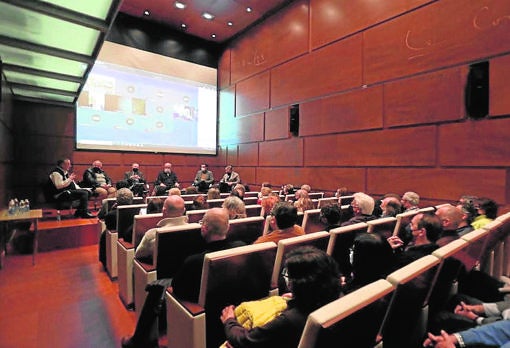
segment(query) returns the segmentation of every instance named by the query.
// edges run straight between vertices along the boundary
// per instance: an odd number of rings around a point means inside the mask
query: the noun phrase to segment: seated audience
[[[199,195],[193,199],[191,207],[191,210],[202,210],[207,209],[209,208],[206,197],[205,195]]]
[[[427,338],[422,345],[425,347],[445,348],[468,347],[493,347],[510,348],[510,320],[504,320],[448,335],[444,330],[438,336],[429,333]]]
[[[83,180],[82,182],[83,186],[92,188],[94,193],[97,195],[97,199],[101,201],[106,198],[111,198],[115,197],[116,188],[112,186],[112,181],[111,179],[102,168],[102,162],[96,159],[92,164],[92,166],[85,170],[83,174]]]
[[[152,198],[147,205],[147,209],[146,210],[147,214],[150,214],[161,213],[163,208],[164,200],[160,198]]]
[[[238,348],[249,347],[277,347],[281,348],[288,347],[297,347],[309,313],[338,298],[340,293],[339,275],[337,266],[334,260],[324,252],[312,247],[302,247],[289,252],[285,262],[283,277],[288,283],[291,292],[287,308],[277,317],[260,327],[256,327],[249,330],[244,328],[235,318],[234,306],[224,307],[221,316],[229,346]]]
[[[223,202],[222,207],[227,210],[229,216],[229,220],[237,219],[242,218],[246,218],[247,216],[246,214],[246,210],[244,202],[239,198],[235,196],[228,196]]]
[[[165,163],[163,171],[160,171],[154,183],[154,188],[153,195],[163,196],[168,190],[174,187],[179,188],[179,184],[177,176],[172,170],[172,163]]]
[[[156,236],[156,232],[158,228],[173,226],[183,225],[188,222],[187,216],[185,216],[185,203],[181,196],[175,195],[171,195],[166,198],[162,209],[162,219],[157,223],[156,227],[149,230],[145,233],[135,252],[135,257],[147,263],[152,263]]]
[[[202,163],[200,167],[200,171],[199,169],[196,174],[193,182],[193,186],[195,186],[199,192],[207,192],[207,191],[211,186],[214,182],[214,178],[213,174],[209,169],[208,171],[208,166],[206,163]]]
[[[88,218],[93,218],[94,216],[88,210],[88,200],[90,193],[90,191],[83,189],[74,181],[76,177],[76,173],[69,173],[71,166],[71,160],[67,158],[65,159],[61,159],[57,161],[57,167],[53,169],[49,176],[49,181],[47,185],[49,191],[48,195],[52,197],[55,201],[73,201],[78,200],[79,204],[75,213],[75,217]]]
[[[489,198],[482,197],[484,198],[477,198],[475,202],[475,208],[477,208],[477,215],[474,219],[471,225],[475,230],[481,228],[487,224],[492,221],[497,217],[498,207],[496,202]]]
[[[240,177],[238,173],[234,171],[233,170],[233,165],[229,165],[225,167],[225,173],[221,179],[220,178],[219,186],[220,192],[225,193],[231,192],[236,185],[240,183]]]
[[[456,208],[460,210],[463,215],[462,219],[466,221],[468,225],[472,225],[471,224],[477,215],[477,209],[476,209],[474,200],[464,199],[460,198],[462,199],[460,201],[455,203]]]
[[[279,201],[280,203],[280,199],[279,195],[274,195],[270,195],[262,198],[260,204],[262,206],[264,213],[264,217],[265,217],[270,214],[274,207]]]
[[[176,195],[180,196],[181,194],[181,190],[179,189],[180,188],[175,187],[171,188],[168,192],[169,197],[170,196],[172,195]]]
[[[402,206],[405,212],[419,209],[419,202],[420,198],[418,194],[414,192],[410,191],[404,193],[401,200]]]
[[[368,195],[362,192],[358,192],[353,194],[354,198],[350,204],[353,212],[353,217],[348,220],[342,223],[341,226],[346,226],[354,224],[361,222],[365,222],[376,219],[376,217],[372,215],[374,209],[375,203],[374,199]]]
[[[404,242],[397,236],[390,236],[387,240],[394,252],[395,257],[394,270],[402,267],[422,257],[430,254],[439,247],[436,242],[442,232],[441,223],[438,216],[430,214],[419,213],[412,218],[411,222],[412,240],[407,247],[403,250]]]
[[[129,187],[133,192],[135,196],[142,196],[147,192],[145,187],[146,181],[144,175],[139,169],[139,163],[133,163],[131,170],[124,173],[124,179],[129,183]]]
[[[244,197],[246,190],[245,186],[241,184],[236,184],[238,185],[235,185],[231,193],[231,195],[235,196],[241,199],[242,200],[244,200]]]
[[[336,198],[339,198],[343,196],[347,196],[349,193],[346,187],[341,187],[336,190],[335,195]]]
[[[473,227],[468,224],[466,220],[463,220],[463,215],[461,211],[455,207],[451,205],[446,205],[441,207],[437,210],[435,214],[439,217],[442,225],[442,232],[437,242],[438,246],[443,246],[465,234],[469,232],[473,231]]]
[[[293,237],[305,234],[303,228],[296,224],[297,220],[297,209],[289,202],[280,202],[276,204],[271,213],[272,217],[270,223],[272,226],[273,231],[258,238],[254,243],[273,242],[278,243],[278,241],[286,238]]]
[[[312,192],[311,191],[311,186],[307,184],[303,184],[300,188],[301,190],[305,190],[308,193]]]
[[[266,198],[272,193],[272,189],[268,187],[262,187],[259,193],[258,192],[258,197],[257,204],[261,204],[261,201]]]
[[[285,196],[286,195],[294,194],[295,192],[294,186],[291,184],[286,184],[281,187],[280,194],[281,195]]]
[[[381,212],[380,216],[383,217],[394,217],[398,214],[402,212],[402,208],[400,196],[396,194],[388,194],[382,197],[380,205]]]
[[[313,209],[314,207],[312,200],[309,198],[308,191],[301,189],[296,191],[295,196],[294,206],[297,208],[298,212],[303,212],[307,210]]]
[[[216,199],[220,199],[221,197],[220,192],[218,188],[212,187],[207,192],[207,200]]]
[[[189,186],[184,189],[184,194],[188,195],[191,194],[197,194],[198,192],[197,188],[193,186]]]
[[[329,232],[332,229],[340,227],[340,222],[342,217],[342,213],[339,207],[335,204],[330,204],[332,205],[327,205],[321,208],[320,215],[321,219],[325,220],[328,226],[324,229]]]
[[[106,230],[113,231],[117,230],[117,207],[125,205],[131,205],[133,201],[133,195],[132,191],[127,188],[120,188],[116,193],[116,201],[109,212],[104,215],[97,217],[104,219],[104,221],[106,228],[101,234],[100,238],[99,251],[99,260],[106,268]],[[128,233],[130,231],[125,231]]]
[[[272,191],[272,184],[268,182],[263,182],[261,185],[261,192],[258,193],[258,198],[260,199],[262,195],[261,193],[263,188],[267,187],[269,189]]]

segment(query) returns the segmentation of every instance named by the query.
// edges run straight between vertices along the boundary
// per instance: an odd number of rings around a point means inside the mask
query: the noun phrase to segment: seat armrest
[[[151,263],[147,263],[139,260],[140,259],[135,259],[136,261],[145,272],[149,272],[156,271],[156,267]]]
[[[197,303],[192,302],[179,299],[174,293],[173,295],[173,289],[171,286],[166,289],[168,295],[173,297],[172,298],[175,300],[184,308],[188,311],[191,316],[196,316],[200,314],[205,312],[205,308],[201,306]]]
[[[122,238],[118,240],[118,243],[124,247],[126,249],[134,249],[134,244],[132,243],[127,242],[123,239]]]

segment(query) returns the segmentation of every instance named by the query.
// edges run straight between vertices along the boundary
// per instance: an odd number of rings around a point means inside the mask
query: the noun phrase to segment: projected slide
[[[206,84],[100,61],[96,61],[78,100],[76,112],[76,145],[78,149],[114,150],[135,151],[216,154],[216,109],[217,97],[216,86]]]

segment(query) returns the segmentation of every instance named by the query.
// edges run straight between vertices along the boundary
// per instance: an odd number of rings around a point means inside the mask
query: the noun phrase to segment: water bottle
[[[30,204],[29,199],[25,199],[25,209],[28,213],[30,210]]]
[[[22,199],[21,201],[20,199],[18,212],[21,214],[23,214],[25,211],[25,201]]]
[[[15,211],[15,203],[14,199],[11,199],[8,204],[8,214],[10,215],[14,215]]]
[[[19,213],[19,200],[16,198],[14,198],[14,213],[15,215]]]

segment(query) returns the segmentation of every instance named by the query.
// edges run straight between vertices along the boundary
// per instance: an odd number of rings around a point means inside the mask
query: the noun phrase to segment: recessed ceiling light
[[[246,12],[250,13],[251,11],[252,13],[252,8],[251,7],[247,7],[246,10]]]
[[[212,34],[211,36],[212,38],[216,38],[216,34]]]
[[[187,5],[184,3],[179,1],[175,1],[174,6],[179,9],[185,9]]]
[[[202,17],[208,20],[212,20],[216,17],[215,16],[207,12],[203,12],[205,13],[202,13]]]
[[[187,27],[188,26],[184,23],[182,23],[181,26],[182,29],[186,29]]]
[[[145,16],[150,16],[150,12],[147,8],[146,11],[145,9],[143,13],[144,15]]]
[[[228,22],[227,23],[228,26],[233,26],[233,22],[230,21]]]

